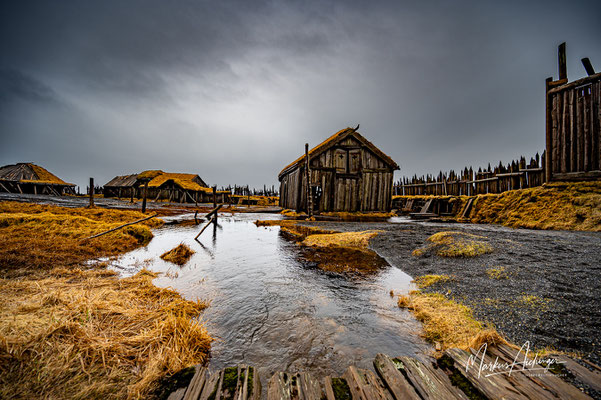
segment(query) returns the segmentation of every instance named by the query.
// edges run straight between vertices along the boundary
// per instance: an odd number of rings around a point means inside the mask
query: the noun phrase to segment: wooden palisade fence
[[[466,195],[470,196],[479,194],[500,193],[509,190],[521,189],[539,186],[544,183],[544,171],[542,167],[545,155],[541,158],[538,154],[527,163],[525,156],[505,166],[501,163],[492,169],[490,165],[484,169],[480,168],[476,172],[472,167],[466,168],[458,173],[452,170],[447,173],[440,172],[437,176],[429,175],[409,178],[405,177],[394,184],[394,195],[448,195],[453,196]]]
[[[547,181],[596,179],[601,178],[601,73],[596,74],[588,58],[582,58],[582,62],[588,75],[587,77],[568,83],[566,61],[566,52],[565,43],[561,43],[558,50],[559,72],[559,80],[555,81],[551,78],[546,79],[546,150],[549,155],[545,167]]]

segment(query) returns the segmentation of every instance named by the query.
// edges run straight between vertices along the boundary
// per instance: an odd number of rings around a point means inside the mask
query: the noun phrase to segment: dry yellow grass
[[[154,389],[159,378],[192,364],[205,361],[210,347],[211,339],[202,324],[193,320],[205,307],[205,303],[188,301],[172,290],[156,288],[151,281],[156,275],[144,270],[132,278],[118,279],[112,271],[71,269],[53,269],[42,276],[22,279],[0,279],[0,285],[3,301],[0,305],[0,397],[35,398],[138,398],[146,396]]]
[[[170,289],[159,289],[152,284],[153,274],[145,270],[131,278],[119,280],[114,272],[98,268],[84,269],[76,266],[93,257],[119,254],[148,242],[152,236],[149,226],[158,226],[162,221],[150,220],[144,225],[134,225],[92,240],[82,241],[87,236],[145,216],[139,212],[95,209],[76,209],[18,203],[0,202],[0,239],[4,245],[0,247],[0,345],[0,398],[148,398],[160,378],[191,364],[205,361],[212,341],[201,324],[193,320],[206,307],[205,303],[188,301]]]
[[[0,244],[0,269],[4,275],[9,271],[18,271],[22,272],[65,266],[77,265],[91,258],[115,255],[149,242],[153,236],[150,227],[158,226],[163,222],[154,218],[140,224],[132,225],[97,238],[88,240],[82,240],[90,236],[138,219],[145,218],[144,214],[134,211],[108,210],[104,209],[70,208],[14,202],[0,202]]]
[[[601,231],[601,182],[580,182],[578,183],[554,183],[530,189],[511,191],[496,195],[484,195],[478,196],[471,218],[471,222],[482,223],[495,223],[518,228],[569,230]]]
[[[417,287],[421,289],[434,285],[435,283],[442,282],[449,280],[451,278],[447,275],[422,275],[424,276],[419,276],[417,277],[413,280],[417,286]]]
[[[185,264],[195,252],[186,245],[181,243],[171,250],[164,253],[160,256],[163,260],[174,263],[181,266]]]
[[[358,249],[367,249],[369,245],[369,240],[378,235],[381,231],[373,230],[366,230],[368,231],[354,232],[348,232],[324,234],[308,235],[302,244],[306,246],[319,247],[340,247]]]
[[[485,237],[462,232],[448,231],[445,231],[434,234],[427,239],[431,243],[426,246],[415,250],[411,254],[417,256],[421,256],[429,252],[433,252],[437,255],[443,257],[476,257],[493,251],[492,246],[488,244]]]
[[[467,350],[470,346],[477,347],[485,341],[490,344],[499,343],[505,343],[505,341],[495,329],[485,328],[483,324],[474,318],[471,310],[467,307],[438,293],[425,293],[414,291],[406,296],[399,296],[398,306],[402,308],[408,308],[423,325],[425,339],[431,342],[437,342],[441,344],[442,350],[455,347]]]

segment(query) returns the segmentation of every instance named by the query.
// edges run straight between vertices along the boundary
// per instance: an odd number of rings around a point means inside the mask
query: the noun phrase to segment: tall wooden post
[[[215,184],[212,188],[213,200],[213,209],[217,208],[216,186]],[[215,227],[217,226],[217,222],[218,214],[217,211],[214,216],[213,222]],[[214,231],[214,235],[216,233],[215,229]]]
[[[148,185],[148,181],[145,181],[144,183],[143,194],[142,209],[142,213],[144,213],[146,212],[147,194]]]
[[[564,42],[558,46],[558,60],[559,76],[559,80],[567,79],[567,70],[566,49],[566,43]]]
[[[551,95],[548,93],[551,88],[551,84],[554,78],[550,77],[545,80],[546,102],[546,149],[545,153],[546,153],[544,169],[545,171],[545,182],[550,182],[552,178],[552,135],[552,103]]]
[[[89,190],[89,206],[90,208],[94,207],[94,178],[92,177],[90,177]]]
[[[306,201],[307,213],[310,218],[312,215],[313,209],[313,205],[311,189],[310,174],[309,165],[310,167],[309,158],[309,146],[307,142],[305,145],[305,170],[306,190],[306,194],[307,198]]]

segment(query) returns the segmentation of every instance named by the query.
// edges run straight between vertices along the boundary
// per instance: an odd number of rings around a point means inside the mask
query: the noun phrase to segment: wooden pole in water
[[[307,142],[305,145],[305,168],[306,190],[306,194],[307,198],[306,201],[307,213],[310,218],[312,215],[312,204],[311,187],[310,183],[309,158],[309,145]]]
[[[90,208],[94,207],[94,178],[92,177],[90,177],[89,192],[89,206]]]
[[[142,213],[145,213],[146,211],[147,195],[148,181],[146,181],[144,182],[143,195],[142,210]]]
[[[212,188],[213,200],[213,206],[215,210],[217,207],[216,187],[216,185],[215,184]],[[215,226],[217,223],[218,214],[216,212],[213,219]]]

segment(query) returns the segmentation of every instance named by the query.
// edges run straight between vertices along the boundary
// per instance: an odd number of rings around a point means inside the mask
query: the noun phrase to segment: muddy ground
[[[558,350],[577,353],[597,364],[601,364],[601,233],[519,230],[489,225],[448,224],[421,222],[409,222],[396,219],[398,223],[313,223],[325,228],[343,231],[380,229],[385,232],[371,240],[371,247],[391,264],[414,277],[427,274],[449,274],[453,279],[433,285],[424,291],[442,293],[471,307],[477,319],[490,322],[512,342],[521,345],[528,341],[534,349],[550,347]],[[414,249],[424,246],[428,237],[437,232],[451,230],[480,235],[495,249],[492,253],[473,258],[446,258],[431,254],[419,257],[411,255]],[[487,269],[502,270],[498,267],[504,267],[504,272],[495,276],[487,274]]]

